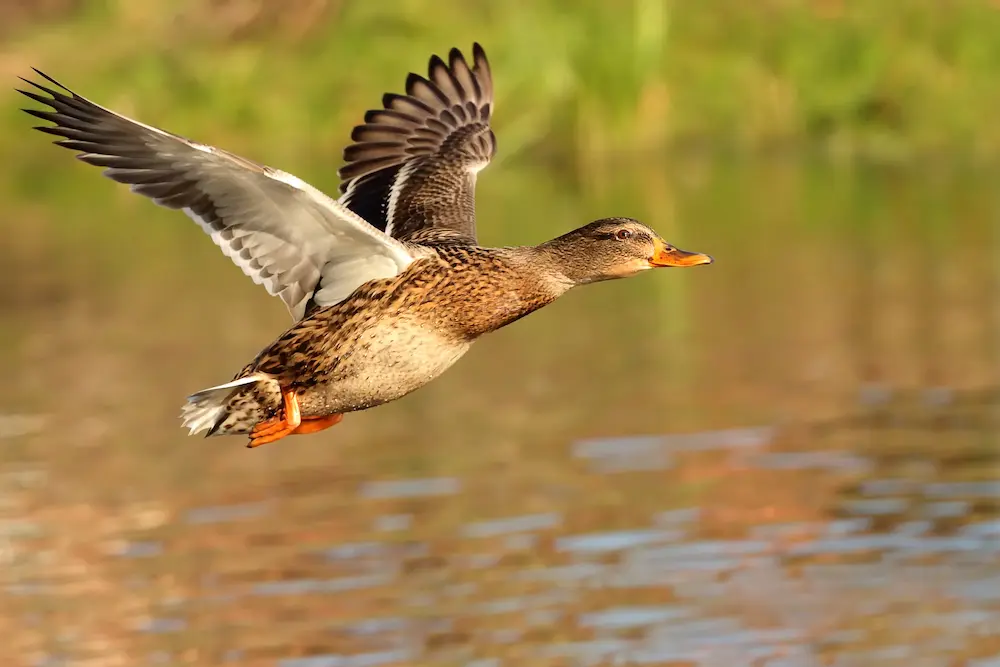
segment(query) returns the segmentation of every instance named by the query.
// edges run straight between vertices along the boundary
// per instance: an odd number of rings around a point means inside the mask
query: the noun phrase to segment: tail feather
[[[189,436],[204,430],[208,431],[207,436],[213,435],[230,414],[230,400],[239,388],[265,381],[273,382],[272,378],[260,373],[251,375],[220,385],[204,389],[187,397],[187,401],[181,410],[182,426],[189,429]]]

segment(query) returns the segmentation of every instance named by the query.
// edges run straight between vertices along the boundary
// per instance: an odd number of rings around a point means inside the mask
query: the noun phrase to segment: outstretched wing
[[[457,49],[451,49],[447,65],[438,55],[431,58],[428,78],[411,73],[406,81],[406,95],[386,94],[383,98],[383,109],[368,111],[364,124],[354,127],[351,144],[344,151],[345,166],[340,169],[342,195],[340,201],[377,228],[398,239],[409,239],[428,229],[449,230],[471,240],[476,238],[475,209],[475,187],[477,173],[489,164],[496,150],[496,141],[490,125],[493,103],[493,88],[489,65],[482,47],[474,43],[471,67]]]
[[[248,277],[282,299],[295,319],[300,319],[311,301],[320,306],[338,302],[368,280],[395,276],[414,260],[411,248],[370,225],[340,203],[293,176],[124,117],[79,96],[36,69],[36,72],[65,93],[22,78],[42,93],[20,90],[26,96],[47,106],[49,110],[24,109],[33,116],[55,124],[35,128],[60,138],[55,144],[74,150],[82,161],[105,168],[104,174],[167,208],[180,209],[193,219]]]

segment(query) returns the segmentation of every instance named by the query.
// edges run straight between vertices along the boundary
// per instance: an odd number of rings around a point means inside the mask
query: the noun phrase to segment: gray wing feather
[[[66,93],[24,79],[46,95],[24,90],[19,91],[52,110],[25,109],[27,113],[55,124],[35,129],[61,138],[54,143],[76,151],[80,160],[104,168],[104,174],[164,207],[181,210],[193,219],[248,277],[282,299],[295,319],[301,319],[309,302],[322,306],[337,302],[368,280],[398,275],[414,258],[413,249],[372,227],[346,207],[293,176],[124,117],[73,93],[46,75],[38,73]]]

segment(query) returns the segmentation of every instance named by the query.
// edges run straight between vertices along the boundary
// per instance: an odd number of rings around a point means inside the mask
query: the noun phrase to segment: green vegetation
[[[424,71],[429,54],[483,42],[493,63],[498,94],[495,119],[500,153],[480,187],[486,242],[511,242],[511,235],[495,222],[524,220],[535,232],[548,219],[554,232],[565,227],[565,220],[595,213],[573,211],[580,189],[609,206],[623,195],[666,225],[671,203],[666,184],[678,174],[698,174],[706,161],[685,158],[720,153],[750,161],[775,153],[938,165],[940,155],[987,161],[1000,154],[1000,124],[993,122],[993,110],[1000,107],[1000,11],[984,0],[873,0],[845,4],[832,0],[768,0],[752,3],[718,0],[544,0],[400,0],[390,3],[347,0],[53,0],[57,13],[4,21],[4,0],[0,0],[0,74],[10,85],[0,88],[0,151],[6,158],[0,179],[5,224],[17,227],[6,245],[10,261],[31,264],[31,257],[66,251],[66,262],[87,262],[71,249],[84,243],[103,271],[133,265],[115,250],[129,244],[185,252],[199,236],[167,212],[106,182],[28,129],[34,122],[18,110],[30,102],[12,92],[19,76],[29,76],[33,65],[100,103],[147,122],[289,170],[332,193],[349,129],[389,90],[400,90],[408,70]],[[625,165],[644,166],[631,194],[616,192]],[[524,206],[510,198],[513,191],[534,199]],[[127,224],[134,218],[164,220],[164,224]]]
[[[5,75],[23,74],[34,63],[100,100],[156,122],[286,162],[305,152],[326,162],[364,110],[376,104],[382,91],[401,87],[405,71],[423,69],[428,54],[482,41],[494,63],[500,96],[497,111],[504,158],[531,150],[561,164],[587,165],[611,152],[658,151],[668,147],[706,146],[752,150],[810,144],[843,155],[863,154],[892,158],[957,149],[993,156],[1000,148],[1000,126],[993,122],[993,110],[1000,107],[1000,9],[985,0],[876,0],[848,3],[838,0],[764,0],[760,2],[653,0],[513,0],[504,3],[463,0],[399,0],[390,4],[344,0],[146,0],[84,0],[58,18],[24,23],[8,33],[1,70]],[[24,141],[24,121],[5,104],[0,142],[5,151],[37,153],[37,145]]]
[[[960,162],[991,160],[1000,154],[1000,126],[992,118],[1000,103],[1000,10],[985,0],[872,0],[850,3],[827,0],[698,1],[664,0],[400,0],[390,3],[347,0],[52,0],[44,17],[14,12],[0,0],[0,75],[10,86],[0,86],[0,150],[5,157],[0,183],[8,241],[5,261],[30,266],[33,258],[64,253],[66,262],[95,262],[104,272],[136,268],[120,247],[158,247],[164,258],[190,251],[199,233],[175,222],[177,213],[162,210],[106,182],[28,129],[33,121],[18,109],[30,103],[12,90],[34,65],[96,101],[136,118],[286,169],[331,192],[349,130],[386,90],[401,90],[407,70],[424,71],[429,54],[483,42],[493,63],[498,94],[495,124],[499,137],[499,156],[480,186],[485,242],[512,242],[498,223],[529,226],[536,241],[546,222],[553,233],[594,210],[576,211],[581,189],[600,209],[649,211],[662,227],[670,217],[670,182],[678,176],[697,179],[707,161],[685,159],[721,153],[748,162],[776,153],[937,166],[942,155]],[[642,165],[627,194],[614,184]],[[163,220],[164,224],[127,224],[133,218]],[[71,250],[85,243],[91,261]]]

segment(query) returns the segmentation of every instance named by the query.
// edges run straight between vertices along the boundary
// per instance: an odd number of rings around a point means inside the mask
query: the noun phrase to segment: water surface
[[[348,418],[335,429],[248,452],[240,440],[187,438],[175,417],[184,394],[225,380],[288,323],[280,304],[249,283],[183,218],[124,200],[106,214],[123,229],[121,245],[90,242],[84,232],[67,238],[43,215],[33,242],[14,246],[27,287],[5,306],[0,353],[10,380],[0,388],[0,624],[4,665],[270,665],[286,667],[589,665],[807,666],[1000,664],[999,291],[996,174],[938,165],[930,169],[845,169],[799,161],[704,161],[614,169],[615,177],[575,186],[525,166],[502,165],[480,184],[481,240],[496,244],[535,243],[595,217],[620,213],[646,219],[678,246],[714,254],[716,265],[591,286],[479,343],[455,369],[405,400]]]

